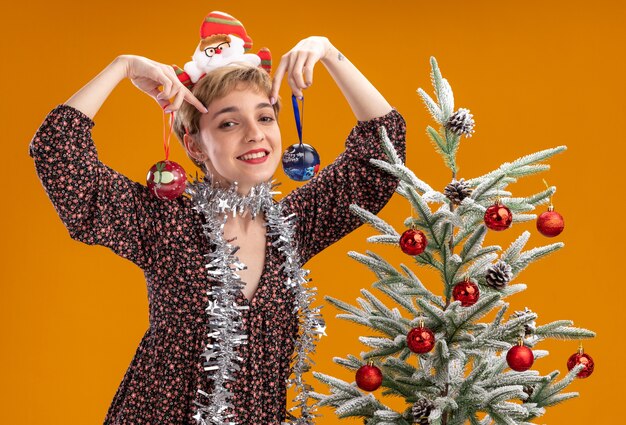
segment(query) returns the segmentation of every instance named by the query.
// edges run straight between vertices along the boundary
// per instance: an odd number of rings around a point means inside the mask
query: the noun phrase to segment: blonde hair
[[[193,95],[208,108],[211,102],[221,98],[239,87],[251,88],[269,96],[271,92],[271,80],[269,74],[261,68],[246,63],[234,63],[216,69],[208,73],[197,82],[192,90]],[[194,136],[199,133],[199,122],[202,115],[195,107],[187,102],[183,103],[175,115],[174,126],[174,132],[183,145],[184,136],[187,130],[190,136]],[[188,156],[196,166],[206,171],[204,165],[194,158],[187,152]],[[277,118],[280,108],[279,100],[273,106]]]

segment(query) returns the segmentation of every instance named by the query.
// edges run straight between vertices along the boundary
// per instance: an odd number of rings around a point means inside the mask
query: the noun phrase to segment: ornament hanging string
[[[304,117],[304,97],[301,98],[301,102],[302,114],[300,114],[298,103],[298,98],[294,95],[292,95],[292,103],[296,125],[297,130],[299,138],[300,145],[301,147],[303,143],[302,132]]]
[[[545,185],[548,190],[550,189],[550,187],[546,181],[545,179],[542,179]],[[549,201],[551,205],[552,203],[552,197],[553,196],[549,195]]]
[[[169,160],[170,142],[169,142],[173,128],[174,122],[174,112],[170,118],[170,126],[169,135],[167,135],[167,123],[164,110],[163,115],[163,145],[165,153],[165,159],[157,162],[149,169],[146,179],[146,184],[151,194],[159,199],[172,200],[178,197],[184,193],[187,183],[186,174],[183,168],[178,163]]]
[[[165,155],[165,161],[169,160],[170,140],[173,128],[174,118],[174,111],[171,112],[170,117],[169,128],[169,132],[166,137],[167,129],[166,113],[164,109],[163,114],[163,144]]]

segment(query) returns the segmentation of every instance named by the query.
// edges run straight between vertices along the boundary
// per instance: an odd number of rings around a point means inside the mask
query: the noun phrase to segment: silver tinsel
[[[458,136],[462,136],[471,137],[474,132],[474,124],[473,116],[468,109],[463,108],[459,108],[456,112],[451,115],[445,124],[445,128],[451,131]]]
[[[294,294],[294,312],[299,318],[299,337],[295,345],[293,376],[288,382],[289,386],[297,385],[296,405],[290,411],[300,409],[300,418],[288,412],[288,424],[313,425],[315,405],[309,406],[308,401],[312,387],[304,383],[301,375],[310,368],[309,354],[315,350],[316,337],[321,334],[319,324],[323,322],[318,308],[311,309],[310,304],[315,300],[316,288],[306,288],[308,271],[301,268],[301,261],[295,242],[294,227],[295,213],[284,218],[280,204],[273,201],[275,183],[267,182],[254,186],[247,195],[238,194],[236,183],[226,190],[208,181],[196,181],[185,190],[191,197],[194,210],[204,215],[206,222],[203,226],[205,237],[216,247],[208,255],[207,272],[212,280],[211,288],[206,292],[210,299],[207,309],[209,329],[208,340],[202,356],[204,369],[214,384],[211,394],[198,390],[198,396],[194,403],[198,408],[194,417],[198,425],[236,425],[232,414],[227,414],[227,409],[234,407],[231,401],[232,393],[224,386],[230,381],[234,381],[239,370],[241,358],[237,353],[238,346],[247,343],[247,336],[243,330],[241,311],[249,307],[236,304],[236,298],[245,286],[236,272],[246,267],[235,255],[239,247],[232,246],[224,237],[224,226],[230,213],[234,217],[249,211],[254,219],[260,212],[264,213],[268,228],[267,235],[274,238],[273,244],[284,257],[283,267],[286,278],[285,283]],[[199,400],[201,396],[208,400],[204,403]]]
[[[499,260],[496,264],[490,266],[487,271],[486,276],[486,281],[488,285],[496,289],[503,289],[507,283],[511,281],[512,277],[512,269],[510,265],[503,261]]]

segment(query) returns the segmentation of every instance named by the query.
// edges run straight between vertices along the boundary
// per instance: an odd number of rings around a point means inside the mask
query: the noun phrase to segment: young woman
[[[105,424],[188,424],[232,421],[239,424],[279,424],[286,419],[286,383],[293,368],[291,360],[303,331],[295,307],[306,310],[298,289],[303,277],[300,265],[362,224],[348,209],[353,202],[376,214],[393,194],[398,181],[368,163],[370,158],[384,158],[378,130],[383,125],[401,158],[405,155],[405,125],[402,118],[367,80],[325,37],[308,37],[283,56],[272,83],[264,70],[240,64],[214,70],[201,79],[191,92],[180,83],[171,67],[139,56],[121,55],[61,106],[50,112],[33,138],[30,148],[40,179],[72,238],[86,243],[104,245],[143,268],[148,286],[150,323],[105,418]],[[188,196],[165,202],[152,196],[145,186],[130,180],[99,162],[90,132],[97,112],[116,85],[126,77],[168,111],[176,111],[176,131],[192,160],[206,172],[208,182],[189,183]],[[346,141],[346,150],[312,180],[276,202],[268,189],[283,152],[277,119],[279,86],[285,75],[294,94],[300,97],[313,81],[313,68],[321,61],[344,94],[358,121]],[[229,323],[224,323],[226,311],[237,313]],[[225,359],[237,360],[225,366]]]

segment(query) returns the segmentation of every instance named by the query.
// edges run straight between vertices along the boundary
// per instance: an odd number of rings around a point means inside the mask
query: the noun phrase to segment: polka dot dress
[[[169,202],[153,198],[145,186],[132,181],[100,162],[91,135],[94,122],[81,112],[67,105],[59,105],[48,114],[30,144],[30,153],[43,186],[72,238],[85,243],[103,245],[142,268],[145,274],[148,292],[150,326],[144,335],[114,397],[104,420],[104,424],[158,424],[195,425],[195,400],[205,402],[197,390],[211,393],[211,383],[202,367],[201,355],[207,342],[206,308],[210,284],[205,267],[205,254],[212,249],[201,228],[203,218],[192,209],[190,200],[184,197]],[[384,125],[401,158],[405,158],[405,123],[400,114],[393,109],[387,115],[356,124],[346,142],[346,150],[313,179],[281,200],[284,214],[297,214],[296,232],[298,249],[303,263],[362,224],[347,208],[352,202],[376,213],[389,201],[398,181],[368,163],[369,158],[385,158],[379,143],[378,128]],[[229,384],[234,407],[230,410],[239,424],[279,424],[284,420],[287,405],[286,386],[297,333],[297,317],[292,313],[293,297],[284,283],[285,278],[280,267],[284,260],[268,236],[264,269],[256,292],[250,302],[241,292],[236,302],[250,307],[243,312],[243,322],[249,343],[240,348],[241,368],[235,381]]]

